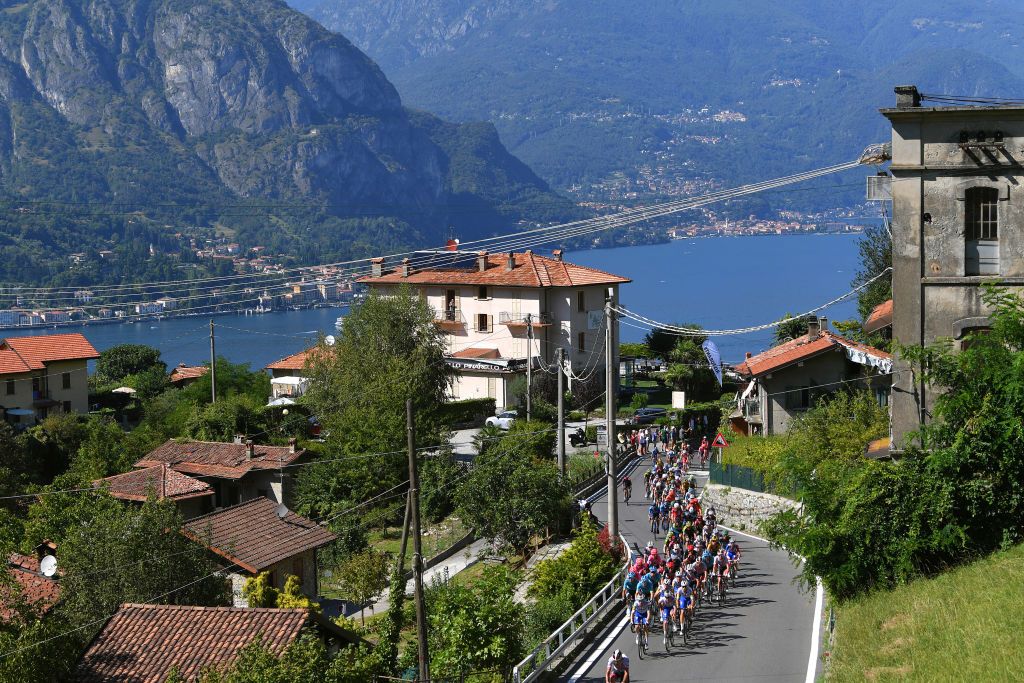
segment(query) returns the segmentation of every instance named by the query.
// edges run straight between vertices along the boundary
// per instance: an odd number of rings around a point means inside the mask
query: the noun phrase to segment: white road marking
[[[816,593],[811,640],[811,646],[805,683],[814,683],[816,676],[819,645],[821,624],[821,614],[823,606],[824,589],[820,577],[816,577]]]
[[[622,630],[629,624],[629,618],[624,616],[621,622],[608,635],[598,648],[594,652],[569,680],[569,683],[575,683],[589,671],[600,658],[604,656],[606,652],[614,640],[617,639]]]

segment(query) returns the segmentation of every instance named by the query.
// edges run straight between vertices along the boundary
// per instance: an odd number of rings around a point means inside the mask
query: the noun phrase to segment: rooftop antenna
[[[40,561],[40,573],[46,577],[53,577],[57,571],[57,558],[52,555],[45,555]]]

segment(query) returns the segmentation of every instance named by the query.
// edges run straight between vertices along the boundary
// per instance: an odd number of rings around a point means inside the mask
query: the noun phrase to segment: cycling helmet
[[[636,573],[637,572],[631,571],[630,571],[627,578],[630,580],[634,580],[637,578]]]
[[[617,649],[616,649],[611,657],[617,661],[621,661],[623,657],[623,654],[621,650]]]

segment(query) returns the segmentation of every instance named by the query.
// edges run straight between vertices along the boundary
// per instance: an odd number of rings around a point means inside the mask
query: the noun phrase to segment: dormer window
[[[971,187],[964,192],[965,210],[965,275],[997,275],[999,271],[998,212],[999,190],[992,187]]]

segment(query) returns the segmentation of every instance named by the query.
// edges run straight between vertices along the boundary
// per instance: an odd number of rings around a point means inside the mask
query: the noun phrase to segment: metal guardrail
[[[552,662],[559,657],[584,635],[587,631],[604,613],[609,605],[617,603],[625,573],[633,560],[633,554],[624,536],[620,534],[619,538],[626,552],[626,563],[605,586],[563,624],[550,635],[513,668],[512,677],[513,683],[530,683],[535,680],[550,668]]]

